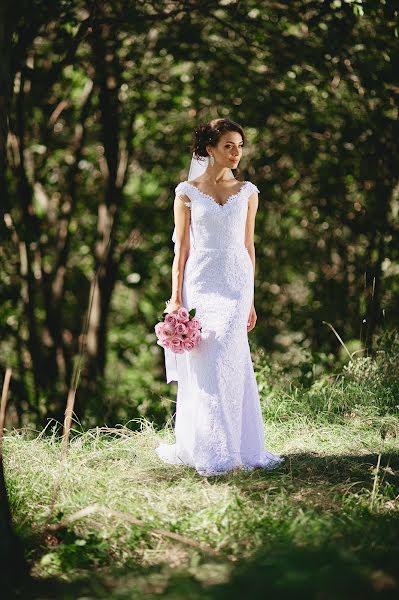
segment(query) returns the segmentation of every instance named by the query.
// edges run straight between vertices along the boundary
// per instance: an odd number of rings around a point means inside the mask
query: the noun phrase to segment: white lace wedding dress
[[[259,395],[248,342],[247,323],[253,298],[254,282],[253,265],[245,245],[245,228],[249,195],[259,189],[249,181],[245,181],[238,193],[232,194],[222,206],[194,185],[184,181],[175,188],[176,195],[187,195],[191,212],[190,237],[190,252],[184,270],[182,293],[182,303],[187,309],[196,308],[196,314],[202,325],[202,341],[193,351],[176,354],[165,348],[165,358],[167,382],[178,381],[175,426],[176,443],[172,444],[161,443],[156,450],[160,458],[167,463],[192,465],[201,476],[217,475],[238,467],[249,469],[256,467],[273,469],[285,459],[264,449],[264,430]]]

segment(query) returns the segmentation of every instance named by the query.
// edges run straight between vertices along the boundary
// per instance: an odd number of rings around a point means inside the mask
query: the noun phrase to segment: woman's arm
[[[253,265],[254,275],[255,278],[255,269],[256,265],[255,260],[255,249],[254,240],[255,220],[256,214],[258,207],[259,201],[258,192],[254,192],[248,199],[248,208],[246,224],[245,233],[245,244]],[[254,295],[253,297],[252,305],[254,306]]]
[[[172,286],[171,303],[175,303],[182,304],[182,292],[184,269],[190,250],[190,228],[191,210],[185,203],[190,204],[190,199],[185,195],[180,195],[175,197],[174,206],[174,215],[176,239],[175,244],[175,255],[172,266]]]

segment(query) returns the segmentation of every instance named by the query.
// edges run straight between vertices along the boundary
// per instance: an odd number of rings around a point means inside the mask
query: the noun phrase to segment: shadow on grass
[[[359,455],[348,454],[344,455],[342,454],[321,456],[315,453],[297,453],[289,455],[292,476],[303,477],[304,475],[312,481],[316,481],[319,479],[327,479],[332,483],[337,483],[342,482],[344,478],[348,481],[355,482],[366,476],[368,480],[372,469],[376,467],[378,460],[379,453],[371,453]],[[386,452],[381,454],[380,471],[388,466],[392,469],[399,469],[399,452]],[[396,475],[396,481],[399,482],[399,472]]]
[[[378,598],[397,598],[399,590],[398,580],[396,576],[399,552],[386,549],[365,556],[354,548],[341,543],[341,548],[332,541],[320,547],[302,547],[294,544],[288,540],[279,539],[273,546],[261,550],[249,560],[241,562],[234,571],[228,584],[213,589],[212,598],[218,600],[247,598],[253,600],[268,598],[284,599],[323,600],[362,600]]]
[[[198,577],[195,569],[175,571],[167,565],[145,569],[134,565],[117,570],[99,570],[78,578],[72,584],[51,578],[37,583],[14,597],[29,598],[74,600],[95,598],[120,600],[144,598],[148,599],[163,598],[171,600],[194,600],[198,599],[221,600],[263,600],[267,598],[279,600],[352,600],[397,599],[399,591],[399,582],[396,574],[399,557],[399,551],[386,540],[385,548],[381,546],[382,539],[378,539],[373,547],[360,547],[356,542],[358,532],[349,531],[347,523],[336,529],[330,541],[316,547],[309,544],[300,545],[284,534],[276,535],[272,534],[256,554],[234,564],[228,582],[211,586],[205,577]],[[211,560],[203,556],[196,570],[201,573],[201,566],[206,566],[212,581],[212,572],[220,567],[224,560]],[[382,516],[370,516],[370,528],[382,534],[388,525]],[[399,516],[392,524],[399,532]],[[349,541],[353,532],[355,544]]]
[[[242,484],[244,489],[256,481],[272,481],[275,488],[276,479],[284,478],[284,483],[287,474],[294,485],[313,484],[351,484],[368,485],[373,482],[375,469],[378,461],[379,453],[358,455],[350,454],[345,455],[341,454],[321,456],[316,453],[300,452],[285,455],[285,462],[270,471],[260,468],[250,472],[240,471],[235,471],[235,477],[232,481],[229,474],[208,478],[208,483],[217,485],[221,481],[226,482],[231,480],[234,485]],[[393,485],[399,486],[399,452],[381,453],[379,472],[379,479],[387,481]]]
[[[165,563],[146,569],[132,561],[119,570],[98,566],[109,564],[112,558],[100,537],[93,533],[85,546],[75,545],[72,530],[67,532],[62,541],[73,548],[74,555],[71,563],[71,549],[66,548],[64,554],[63,573],[70,567],[75,571],[73,584],[50,578],[32,583],[29,590],[25,588],[14,598],[53,598],[71,600],[98,598],[121,600],[130,598],[189,600],[203,599],[222,600],[249,599],[341,600],[396,599],[399,595],[397,568],[399,561],[399,512],[395,510],[370,510],[368,495],[360,501],[357,493],[365,490],[371,494],[378,454],[321,456],[310,453],[295,453],[286,457],[285,463],[272,471],[258,469],[252,472],[241,472],[208,479],[209,485],[230,482],[240,496],[254,501],[253,511],[257,511],[257,501],[266,495],[272,503],[274,494],[281,494],[277,510],[264,512],[264,518],[254,518],[252,529],[250,522],[246,531],[250,548],[252,535],[256,535],[257,552],[234,563],[222,554],[217,560],[193,551],[190,568],[182,567],[177,570],[168,564],[168,553],[165,551]],[[399,453],[386,453],[381,456],[379,480],[387,482],[388,488],[382,490],[382,501],[391,501],[389,494],[396,498],[399,482]],[[193,470],[164,470],[164,477],[173,484],[190,473],[194,481],[198,478]],[[229,574],[225,583],[217,583],[214,575],[223,566]]]

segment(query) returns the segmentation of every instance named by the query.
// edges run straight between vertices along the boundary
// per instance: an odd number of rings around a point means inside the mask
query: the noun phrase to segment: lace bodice
[[[254,191],[261,192],[251,181],[244,181],[239,191],[230,195],[223,205],[217,203],[213,197],[203,192],[187,181],[178,183],[174,192],[178,196],[187,196],[189,200],[183,202],[191,209],[190,236],[190,245],[195,248],[220,248],[243,246],[245,241],[245,223],[249,198]],[[176,231],[174,230],[172,240],[176,242]]]

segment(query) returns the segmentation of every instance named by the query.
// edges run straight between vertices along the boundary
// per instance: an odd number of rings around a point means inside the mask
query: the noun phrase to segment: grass
[[[398,597],[399,521],[399,421],[393,391],[397,381],[384,371],[387,361],[381,361],[381,369],[370,369],[370,361],[359,360],[341,377],[315,382],[310,388],[261,386],[267,448],[286,457],[285,464],[272,471],[235,472],[214,478],[201,478],[192,468],[162,464],[153,450],[161,440],[174,438],[170,425],[159,431],[144,420],[115,428],[97,428],[83,432],[74,429],[66,462],[61,462],[60,426],[53,422],[43,433],[30,430],[8,432],[4,440],[5,466],[10,499],[16,526],[26,546],[36,585],[31,594],[41,598],[155,598],[182,599],[281,598],[354,599]]]

